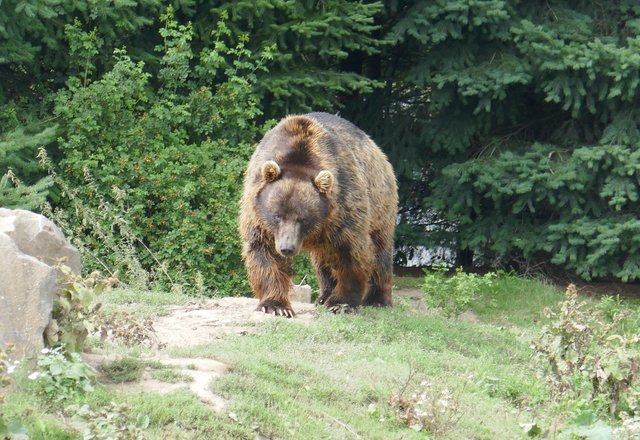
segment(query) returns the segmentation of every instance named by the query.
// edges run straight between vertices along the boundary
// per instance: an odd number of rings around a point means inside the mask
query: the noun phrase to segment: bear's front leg
[[[292,270],[291,259],[283,257],[260,242],[253,242],[245,246],[244,256],[249,281],[255,295],[260,301],[257,309],[269,314],[290,317],[295,315],[289,299],[289,293],[292,287]]]

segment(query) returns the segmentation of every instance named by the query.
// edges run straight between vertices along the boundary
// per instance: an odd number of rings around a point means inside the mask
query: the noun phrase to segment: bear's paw
[[[288,302],[271,299],[263,299],[259,304],[256,310],[268,314],[272,314],[275,316],[283,316],[289,318],[295,317],[295,313],[292,308],[290,303]]]

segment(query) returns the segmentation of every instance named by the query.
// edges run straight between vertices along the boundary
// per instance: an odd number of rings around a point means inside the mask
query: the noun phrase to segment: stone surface
[[[62,233],[51,221],[40,215],[23,210],[12,210],[0,208],[0,348],[10,343],[16,345],[12,357],[16,359],[24,358],[35,359],[43,346],[43,333],[49,322],[60,274],[53,266],[62,259],[76,273],[80,273],[80,258],[77,250],[67,242]]]
[[[19,209],[13,210],[0,207],[0,232],[5,234],[12,238],[16,245],[24,254],[32,256],[50,266],[55,265],[60,259],[78,275],[81,269],[81,261],[80,256],[76,248],[70,245],[59,228],[52,222],[44,216],[28,211]]]
[[[306,285],[294,285],[290,297],[291,301],[307,303],[311,303],[312,289],[310,286],[305,284]]]
[[[42,335],[49,322],[57,284],[57,275],[56,270],[33,257],[22,253],[8,235],[0,232],[0,348],[9,343],[15,344],[15,350],[12,357],[18,359],[25,357],[34,359],[43,345]]]

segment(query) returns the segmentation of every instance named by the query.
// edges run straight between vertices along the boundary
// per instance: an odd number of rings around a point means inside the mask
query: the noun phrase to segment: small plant
[[[448,387],[439,386],[428,380],[421,381],[410,396],[406,398],[405,394],[408,383],[411,379],[411,374],[409,379],[401,391],[389,398],[389,404],[400,421],[416,431],[425,431],[437,438],[443,437],[449,431],[457,425],[463,414],[460,407],[459,394],[452,391]]]
[[[93,410],[87,405],[79,407],[75,405],[66,408],[66,412],[74,413],[74,418],[79,419],[87,425],[83,434],[84,439],[109,440],[145,440],[144,430],[148,428],[150,421],[149,416],[138,414],[135,419],[131,419],[129,407],[125,404],[117,404],[112,401],[109,405],[101,409]]]
[[[106,313],[99,311],[92,320],[93,330],[93,334],[99,335],[102,340],[107,340],[111,342],[121,343],[128,346],[135,345],[142,345],[146,347],[158,346],[158,341],[152,321],[148,319],[139,320],[128,313],[121,311],[110,313]]]
[[[549,378],[553,388],[560,397],[583,398],[612,415],[632,417],[639,415],[640,395],[639,373],[640,365],[640,337],[637,333],[625,334],[619,324],[628,318],[628,312],[624,310],[612,311],[608,320],[605,312],[613,310],[609,307],[593,307],[578,298],[576,287],[572,284],[566,289],[566,300],[560,303],[557,311],[546,309],[545,314],[552,322],[543,328],[541,335],[532,342],[532,348],[548,362],[550,374]]]
[[[5,398],[3,391],[4,388],[10,385],[11,381],[10,375],[14,372],[18,365],[18,361],[10,362],[9,355],[13,352],[14,348],[13,345],[9,345],[4,349],[0,349],[0,439],[9,438],[18,438],[26,435],[26,431],[21,425],[21,424],[11,419],[5,415],[2,409]]]
[[[38,371],[29,375],[29,379],[34,380],[40,386],[41,390],[50,400],[57,401],[67,400],[94,390],[93,384],[95,379],[95,374],[76,352],[65,353],[64,348],[60,346],[53,349],[46,348],[42,350],[42,354],[38,357]]]
[[[102,277],[98,271],[84,278],[74,273],[67,265],[57,265],[58,270],[64,275],[64,280],[55,300],[52,315],[52,320],[45,332],[45,339],[49,346],[60,344],[65,346],[68,351],[81,351],[86,338],[92,329],[91,318],[101,307],[101,303],[95,303],[96,296],[106,288],[112,286],[117,283],[117,277],[113,276],[108,278]]]
[[[498,275],[492,272],[481,276],[476,274],[463,272],[462,268],[458,268],[452,276],[447,275],[448,267],[444,264],[433,267],[432,271],[425,271],[424,283],[422,289],[426,294],[425,299],[428,305],[442,309],[446,317],[456,316],[463,312],[468,308],[469,304],[477,298],[481,290],[491,287],[493,279]]]
[[[145,368],[145,363],[139,360],[131,358],[123,358],[101,366],[100,369],[104,374],[108,380],[117,383],[131,382],[139,380],[142,376]]]

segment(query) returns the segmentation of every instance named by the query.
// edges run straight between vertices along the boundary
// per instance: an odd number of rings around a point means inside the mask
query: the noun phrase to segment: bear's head
[[[273,233],[277,252],[286,257],[292,257],[299,253],[305,238],[320,231],[324,222],[330,211],[330,202],[328,197],[334,186],[334,178],[332,172],[325,170],[317,171],[309,170],[303,167],[288,167],[283,169],[274,161],[268,160],[262,166],[260,172],[265,184],[258,194],[256,202],[256,207],[262,220]]]

